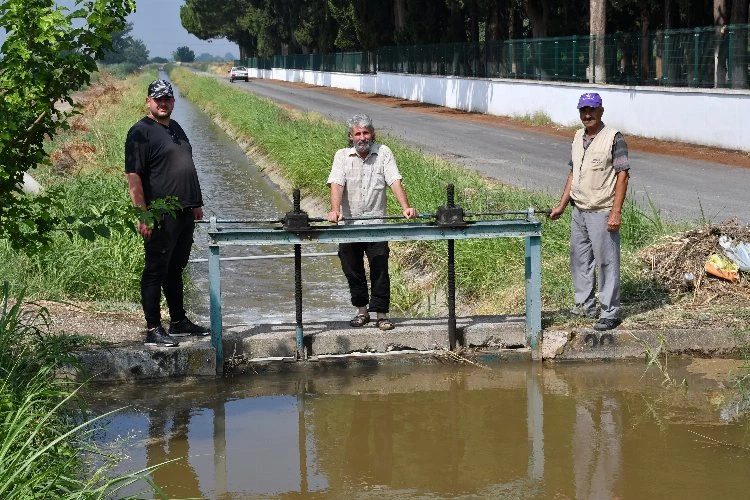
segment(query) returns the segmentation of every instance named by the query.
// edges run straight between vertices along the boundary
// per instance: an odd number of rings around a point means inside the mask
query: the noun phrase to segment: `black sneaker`
[[[145,345],[152,346],[171,347],[175,347],[180,344],[166,332],[162,326],[157,326],[159,327],[152,328],[147,331]]]
[[[208,328],[194,324],[187,317],[177,322],[170,322],[169,335],[176,337],[195,336],[208,336],[212,332]]]
[[[621,320],[616,318],[601,318],[594,324],[593,328],[598,331],[603,331],[610,330],[615,328],[621,324]]]

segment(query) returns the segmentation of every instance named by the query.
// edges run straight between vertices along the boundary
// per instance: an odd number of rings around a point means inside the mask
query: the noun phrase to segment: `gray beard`
[[[370,151],[372,145],[372,141],[366,141],[362,140],[364,141],[358,141],[354,143],[354,146],[357,153],[362,154],[366,153]]]

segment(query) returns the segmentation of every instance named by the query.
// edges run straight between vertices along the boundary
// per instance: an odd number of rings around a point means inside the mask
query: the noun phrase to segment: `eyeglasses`
[[[169,133],[172,139],[175,144],[180,145],[180,140],[179,136],[176,131],[171,128],[172,127],[167,127]]]

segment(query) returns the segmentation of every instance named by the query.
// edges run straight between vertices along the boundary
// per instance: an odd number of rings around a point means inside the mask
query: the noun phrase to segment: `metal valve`
[[[437,225],[442,226],[461,226],[466,225],[466,221],[464,219],[464,211],[462,207],[452,206],[439,206],[435,216]]]

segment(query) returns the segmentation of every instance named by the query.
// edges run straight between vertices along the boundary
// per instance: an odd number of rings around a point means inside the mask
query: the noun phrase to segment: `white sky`
[[[223,56],[227,53],[231,53],[234,59],[239,57],[238,45],[225,39],[220,39],[209,41],[200,39],[189,33],[182,27],[179,15],[179,7],[184,4],[184,0],[136,0],[136,11],[127,18],[133,25],[132,37],[143,41],[150,53],[150,58],[159,56],[170,59],[173,52],[180,46],[187,46],[198,56],[205,53],[217,56]]]
[[[150,57],[163,57],[171,60],[172,53],[180,46],[187,46],[198,56],[204,53],[224,57],[227,53],[231,53],[234,59],[239,58],[239,49],[237,45],[225,39],[207,40],[201,40],[188,32],[182,27],[179,15],[179,7],[184,4],[184,0],[136,0],[136,11],[127,18],[133,25],[131,36],[144,42],[149,52]],[[70,8],[75,5],[75,0],[57,0],[56,4]],[[5,31],[0,26],[0,44],[5,40]]]

